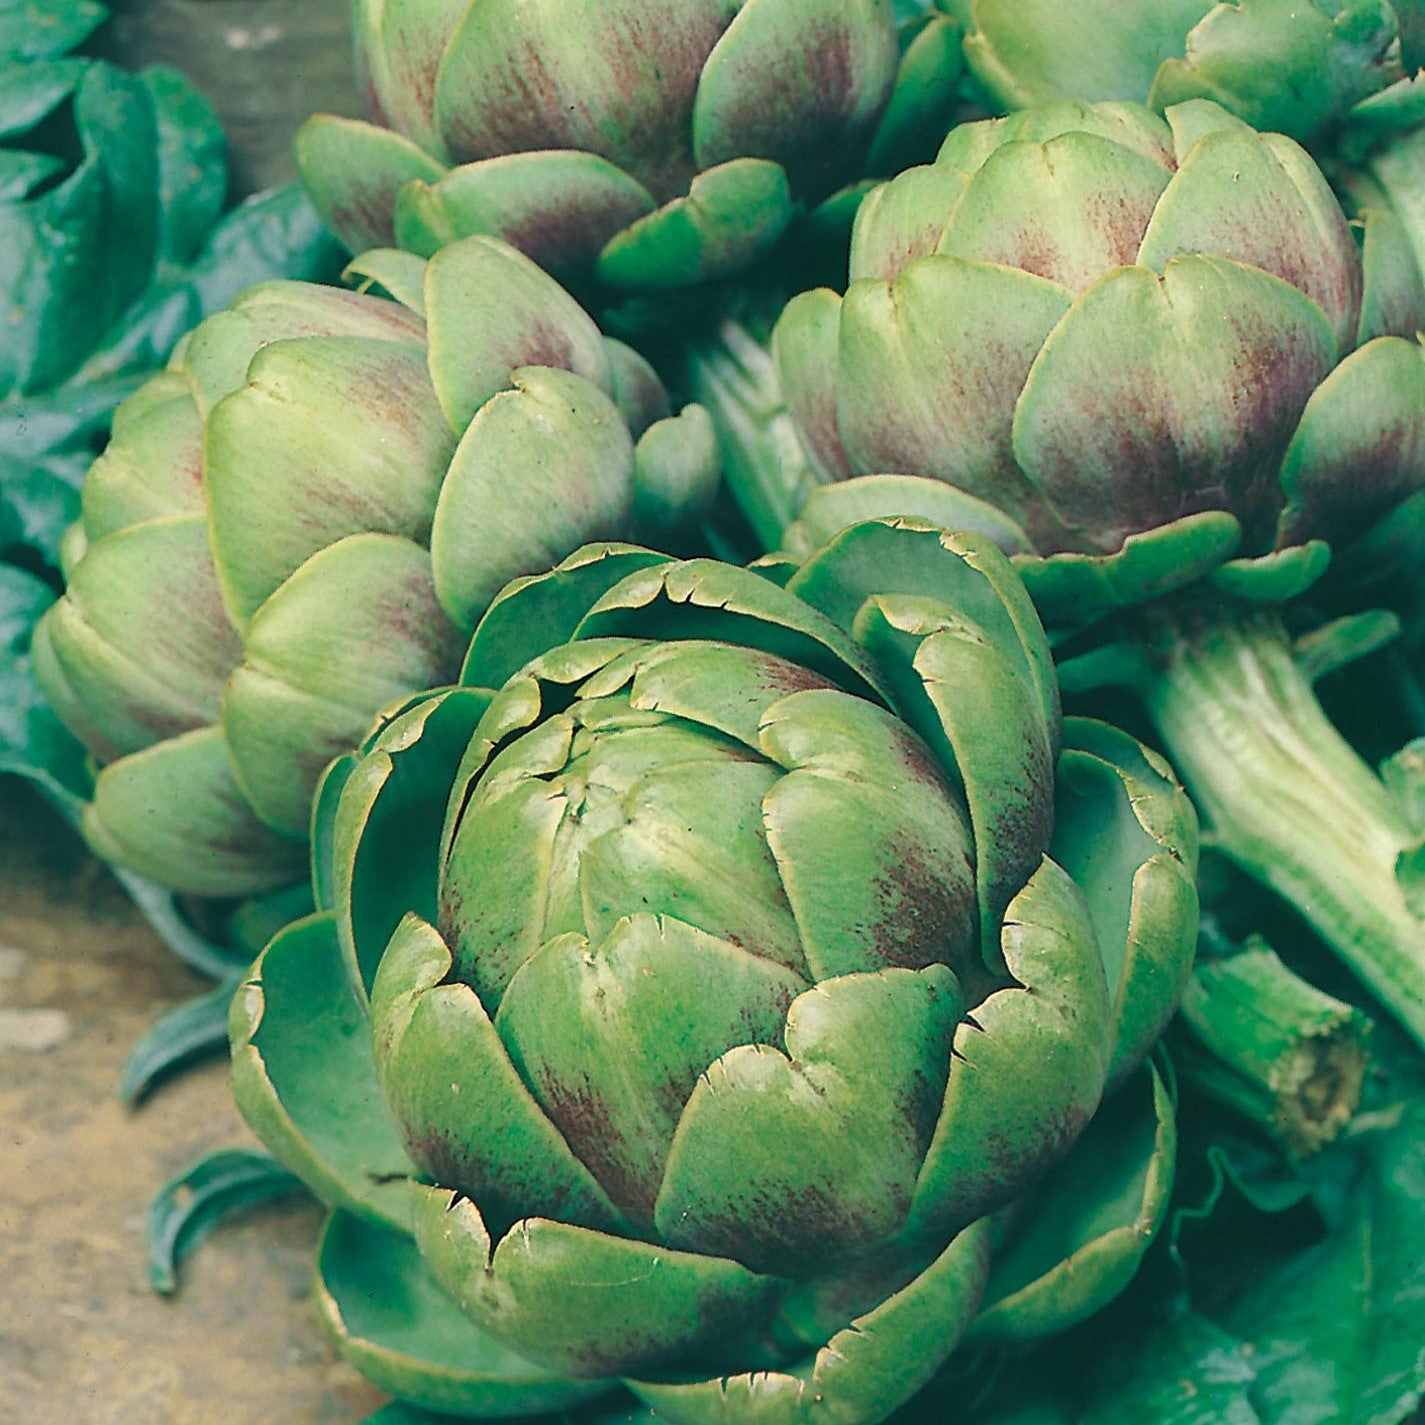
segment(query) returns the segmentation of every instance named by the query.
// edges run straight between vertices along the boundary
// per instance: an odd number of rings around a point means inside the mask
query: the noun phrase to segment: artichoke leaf
[[[837,428],[853,472],[931,475],[996,505],[1031,534],[1037,546],[1062,544],[1062,534],[1017,463],[1012,441],[1021,394],[1045,343],[1070,308],[1071,293],[1042,277],[982,262],[936,254],[911,261],[890,284],[867,279],[853,284],[842,303],[836,374]]]
[[[362,90],[371,96],[372,106],[394,128],[409,135],[426,152],[439,158],[447,157],[436,134],[433,104],[439,67],[455,25],[469,5],[469,0],[358,0],[352,9],[357,62]]]
[[[1078,542],[1103,551],[1116,550],[1127,536],[1204,509],[1233,508],[1256,525],[1274,493],[1277,465],[1311,393],[1335,365],[1335,338],[1319,307],[1279,278],[1225,259],[1187,254],[1169,261],[1160,277],[1145,267],[1118,267],[1081,295],[1052,332],[1034,362],[1014,413],[1013,450],[1019,465]],[[1245,371],[1261,373],[1261,379],[1243,384]]]
[[[990,1233],[988,1220],[974,1223],[957,1235],[924,1272],[836,1334],[810,1357],[790,1367],[693,1380],[641,1376],[625,1381],[639,1398],[683,1425],[729,1425],[738,1420],[758,1425],[836,1425],[847,1420],[880,1420],[927,1382],[956,1348],[980,1301],[990,1264]]]
[[[490,398],[471,420],[453,456],[435,510],[430,543],[437,597],[456,628],[471,632],[490,603],[509,580],[548,568],[568,550],[588,541],[614,538],[627,523],[633,500],[635,453],[629,433],[608,395],[585,378],[555,367],[520,367],[506,374],[512,388]]]
[[[1152,1062],[1105,1103],[1066,1158],[1041,1179],[1022,1213],[1010,1210],[1007,1242],[996,1252],[981,1311],[970,1328],[967,1340],[976,1343],[1021,1341],[1066,1330],[1112,1300],[1133,1276],[1165,1217],[1174,1174],[1177,1136],[1173,1096],[1160,1070]]]
[[[223,696],[223,720],[238,782],[260,817],[288,835],[299,837],[308,829],[313,791],[328,760],[360,743],[379,708],[413,689],[448,683],[459,664],[460,639],[435,600],[429,553],[420,546],[390,534],[351,535],[317,552],[256,611],[248,630],[242,663],[234,670]]]
[[[917,968],[939,961],[974,975],[978,944],[975,856],[968,818],[926,749],[895,716],[870,703],[832,691],[803,691],[774,702],[764,715],[760,741],[770,758],[789,769],[764,798],[765,833],[796,921],[806,959],[815,980],[894,966]]]
[[[305,187],[324,222],[353,254],[389,245],[395,240],[398,194],[411,181],[436,182],[446,169],[413,141],[390,129],[359,120],[318,113],[303,121],[293,140],[294,158]]]
[[[444,247],[427,263],[425,301],[428,325],[430,378],[451,430],[459,438],[492,397],[511,388],[513,372],[524,367],[558,368],[581,377],[607,395],[612,392],[612,374],[602,336],[591,318],[564,289],[527,257],[497,239],[475,235]]]
[[[770,708],[786,696],[805,689],[834,687],[829,681],[796,664],[757,649],[721,643],[694,641],[675,641],[647,647],[640,656],[630,689],[632,707],[664,714],[711,729],[733,739],[753,753],[766,753],[761,731]]]
[[[1316,539],[1282,548],[1254,557],[1244,557],[1226,561],[1210,573],[1207,581],[1209,586],[1242,603],[1283,604],[1295,599],[1316,583],[1326,571],[1332,556],[1332,549],[1324,540]]]
[[[116,531],[169,516],[203,515],[205,508],[202,478],[203,428],[185,381],[177,372],[154,377],[115,409],[112,441],[89,469],[82,487],[83,528],[87,541],[93,543]]]
[[[891,282],[912,259],[937,252],[945,231],[946,221],[967,186],[967,175],[950,165],[937,163],[912,167],[873,189],[858,207],[853,224],[849,268],[850,282],[866,278]]]
[[[836,372],[842,297],[829,289],[822,288],[798,294],[784,307],[772,334],[771,351],[778,387],[789,411],[795,418],[797,438],[821,478],[835,482],[849,478],[853,472],[840,438],[837,411]]]
[[[852,175],[893,87],[900,59],[885,0],[847,0],[830,7],[818,0],[745,0],[703,66],[692,115],[694,158],[703,170],[747,155],[770,160],[789,173],[797,173],[802,194],[818,198]]]
[[[770,251],[787,229],[795,213],[785,170],[766,159],[736,158],[696,175],[686,196],[672,199],[609,239],[598,254],[594,272],[601,280],[636,291],[671,289],[713,279],[743,268]]]
[[[779,1044],[788,1008],[807,982],[767,957],[672,918],[641,913],[618,920],[601,941],[566,935],[546,942],[514,975],[501,1002],[495,1025],[518,1072],[575,1151],[631,1219],[651,1228],[654,1203],[681,1111],[699,1078],[725,1051],[745,1042]]]
[[[182,893],[215,897],[245,897],[300,878],[307,860],[303,843],[282,837],[257,819],[238,789],[225,739],[219,727],[207,727],[166,740],[108,764],[97,776],[92,800],[83,811],[84,838],[99,857]]]
[[[365,251],[346,265],[342,277],[364,294],[374,290],[398,303],[423,320],[425,316],[425,261],[411,253],[392,248],[376,248]]]
[[[1368,207],[1357,215],[1362,235],[1362,263],[1363,285],[1360,322],[1355,344],[1362,347],[1378,335],[1408,336],[1425,329],[1425,276],[1416,259],[1409,232],[1402,218],[1393,210]]]
[[[908,1223],[909,1231],[941,1237],[1015,1197],[1062,1156],[1098,1107],[1106,1079],[1113,1038],[1105,973],[1084,899],[1068,874],[1046,857],[1004,914],[1001,958],[1018,983],[975,1004],[956,1035],[952,1068],[939,1124],[922,1168]]]
[[[922,1159],[937,1122],[956,1032],[964,1013],[964,998],[954,973],[938,962],[917,970],[894,967],[822,981],[793,1001],[785,1022],[785,1054],[772,1046],[744,1043],[709,1065],[687,1101],[671,1147],[655,1213],[661,1238],[675,1246],[733,1258],[758,1271],[803,1277],[878,1244],[899,1232],[911,1202]],[[798,1203],[795,1213],[769,1205]]]
[[[1279,517],[1276,543],[1280,549],[1316,535],[1344,545],[1425,485],[1425,351],[1418,340],[1382,336],[1353,351],[1313,392],[1283,458],[1280,479],[1287,501]]]
[[[1048,625],[1054,628],[1088,624],[1097,619],[1189,585],[1211,574],[1235,553],[1241,544],[1241,527],[1236,517],[1224,511],[1211,510],[1181,517],[1155,528],[1127,536],[1118,550],[1105,554],[1061,552],[1046,556],[1034,554],[1015,555],[1014,566]]]
[[[1037,610],[992,539],[956,526],[939,527],[919,518],[877,518],[836,534],[791,582],[788,589],[832,618],[841,627],[854,631],[859,610],[867,597],[901,594],[944,604],[960,622],[972,624],[1019,672],[1033,692],[1054,737],[1060,708],[1049,649]]]
[[[928,10],[918,29],[902,31],[901,53],[890,98],[881,113],[863,167],[870,174],[895,174],[929,155],[954,122],[959,84],[964,68],[961,27],[947,15]]]
[[[382,960],[371,995],[371,1022],[377,1077],[394,1118],[401,1124],[407,1149],[424,1173],[472,1198],[502,1228],[529,1214],[547,1214],[621,1232],[629,1231],[629,1223],[579,1161],[519,1077],[488,1013],[473,990],[452,978],[452,953],[434,927],[411,914],[400,923]]]
[[[436,80],[436,127],[456,162],[527,150],[576,149],[600,155],[630,174],[660,200],[681,189],[693,170],[690,142],[693,102],[703,64],[740,6],[736,0],[669,0],[654,13],[642,0],[603,0],[597,10],[521,0],[487,0],[469,6],[448,43]]]
[[[1107,976],[1114,1028],[1110,1083],[1115,1083],[1136,1065],[1167,1024],[1194,956],[1197,918],[1196,874],[1198,841],[1196,813],[1164,762],[1133,739],[1109,725],[1076,718],[1065,723],[1065,748],[1058,763],[1054,831],[1049,852],[1074,878],[1086,897]]]
[[[423,698],[379,730],[360,761],[340,775],[339,801],[330,831],[330,881],[349,981],[363,998],[374,980],[378,964],[401,919],[409,910],[432,921],[438,912],[438,858],[443,810],[457,766],[494,695],[487,689],[459,688]]]
[[[304,282],[272,280],[245,289],[229,306],[201,323],[185,340],[174,359],[175,367],[185,379],[204,421],[218,401],[243,387],[254,359],[263,348],[290,338],[318,336],[357,337],[372,342],[390,342],[409,346],[418,353],[424,350],[425,326],[418,314],[396,304],[370,301],[361,294]]]
[[[714,1346],[752,1319],[762,1318],[787,1286],[780,1279],[754,1273],[734,1261],[674,1250],[540,1217],[529,1217],[495,1241],[474,1201],[440,1188],[419,1188],[415,1220],[416,1241],[426,1264],[443,1288],[473,1320],[531,1359],[574,1377],[599,1377],[647,1367],[674,1355]]]
[[[1006,143],[990,154],[952,211],[937,250],[946,255],[1030,273],[1073,293],[1083,292],[1104,272],[1135,262],[1142,237],[1173,174],[1159,162],[1133,149],[1085,131],[1070,131],[1041,142]],[[1084,193],[1111,193],[1112,201],[1085,203]]]
[[[631,572],[653,565],[672,562],[668,556],[630,544],[596,543],[583,546],[545,573],[513,579],[501,589],[484,613],[470,643],[461,677],[463,683],[499,687],[526,663],[571,638],[579,621],[600,597]]]
[[[1322,137],[1359,101],[1366,99],[1399,74],[1396,7],[1373,0],[1302,4],[1295,0],[1239,0],[1235,4],[1204,6],[1202,18],[1188,34],[1185,54],[1165,59],[1146,96],[1150,106],[1159,109],[1198,97],[1219,102],[1259,130],[1284,133],[1306,144]]]
[[[500,239],[532,258],[543,269],[558,274],[586,269],[601,249],[621,231],[655,210],[655,203],[645,188],[618,167],[595,154],[570,150],[544,150],[504,155],[461,166],[426,181],[410,181],[400,190],[395,207],[396,236],[401,247],[428,257],[451,242],[479,233]]]
[[[1028,554],[1032,548],[1026,534],[997,508],[939,480],[903,475],[867,475],[819,487],[810,494],[797,521],[786,531],[785,544],[787,552],[804,560],[850,526],[873,520],[887,520],[899,515],[916,517],[945,529],[985,536],[1008,555]]]
[[[1054,100],[1143,100],[1162,61],[1183,52],[1184,37],[1212,6],[1215,0],[1161,0],[1157,3],[1125,7],[1116,0],[1083,0],[1070,11],[1051,0],[977,0],[972,9],[973,23],[964,45],[967,63],[976,80],[1004,110],[1023,109]]]
[[[629,786],[610,811],[618,822],[585,842],[580,855],[578,881],[581,917],[593,936],[607,935],[629,904],[629,886],[640,888],[635,907],[678,918],[714,936],[756,948],[757,953],[800,976],[807,974],[798,926],[767,851],[762,810],[777,770],[707,736],[673,740],[666,753],[659,746],[670,741],[665,727],[649,738],[601,738],[587,768],[590,785]],[[620,741],[630,741],[637,760],[665,758],[670,764],[640,776],[621,776],[615,749]],[[590,797],[584,806],[586,827],[597,814]],[[646,741],[648,753],[636,751]]]
[[[350,992],[333,916],[321,912],[284,929],[267,945],[233,999],[228,1026],[233,1047],[232,1088],[240,1109],[274,1154],[325,1202],[397,1231],[410,1231],[412,1181],[416,1172],[384,1107],[377,1081],[365,1008]]]
[[[564,1409],[608,1391],[612,1383],[567,1381],[513,1353],[479,1328],[453,1304],[431,1276],[409,1237],[340,1210],[329,1216],[318,1245],[316,1303],[319,1318],[345,1358],[379,1388],[417,1406],[466,1418],[498,1417]]]
[[[128,527],[93,545],[71,573],[68,596],[50,607],[34,637],[37,674],[46,694],[96,755],[107,758],[134,753],[160,739],[194,731],[217,720],[223,686],[241,655],[240,644],[224,610],[212,562],[203,515],[175,515]]]
[[[750,571],[703,558],[650,567],[630,574],[593,604],[574,632],[579,639],[622,634],[660,638],[702,638],[757,648],[800,665],[850,691],[884,701],[881,679],[857,643],[831,620],[788,591]]]
[[[1355,242],[1338,203],[1317,166],[1297,145],[1279,135],[1260,135],[1242,125],[1203,134],[1187,152],[1148,222],[1143,225],[1138,263],[1160,273],[1175,256],[1207,253],[1258,269],[1288,282],[1317,304],[1331,324],[1341,355],[1354,346],[1360,313],[1360,269]]]
[[[371,531],[399,535],[423,545],[429,542],[432,514],[454,446],[436,401],[421,351],[401,343],[346,337],[315,336],[271,343],[252,358],[246,386],[217,403],[208,418],[205,475],[214,558],[226,602],[236,625],[245,630],[260,605],[313,554],[347,535]]]
[[[652,423],[636,442],[632,509],[630,519],[634,536],[661,545],[684,538],[713,507],[722,473],[722,458],[712,420],[703,406],[689,405],[676,415]]]

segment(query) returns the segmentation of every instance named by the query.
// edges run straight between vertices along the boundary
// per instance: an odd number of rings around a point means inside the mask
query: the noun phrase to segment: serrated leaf
[[[91,0],[11,0],[0,7],[0,54],[12,54],[24,60],[66,53],[81,44],[108,17],[106,6]]]
[[[301,1181],[265,1153],[247,1149],[226,1149],[211,1153],[161,1187],[150,1205],[147,1222],[148,1274],[153,1291],[169,1296],[178,1289],[178,1263],[226,1218],[246,1208],[302,1189]]]
[[[119,1091],[122,1100],[130,1105],[139,1103],[170,1074],[199,1058],[228,1050],[227,1017],[232,997],[239,980],[234,976],[223,981],[214,989],[190,999],[162,1016],[134,1047],[124,1066]]]
[[[111,871],[161,940],[183,963],[215,980],[222,980],[245,968],[250,958],[245,947],[232,947],[210,939],[194,926],[183,913],[174,894],[141,877],[117,867],[110,867]]]
[[[1341,1425],[1396,1425],[1412,1414],[1425,1394],[1425,1218],[1419,1207],[1425,1196],[1425,1101],[1417,1097],[1405,1104],[1397,1123],[1362,1139],[1359,1173],[1332,1232],[1316,1246],[1287,1257],[1277,1269],[1243,1282],[1242,1294],[1218,1317],[1223,1326],[1253,1344],[1258,1378],[1251,1394],[1265,1422],[1331,1421]]]
[[[14,566],[0,563],[0,773],[17,773],[39,784],[52,798],[79,800],[89,783],[82,747],[47,708],[32,672],[29,649],[32,627],[56,596],[52,587],[41,579]]]

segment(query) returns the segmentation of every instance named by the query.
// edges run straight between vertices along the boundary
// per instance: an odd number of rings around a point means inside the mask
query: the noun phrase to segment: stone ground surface
[[[135,1112],[119,1103],[115,1089],[126,1054],[157,1014],[206,986],[161,946],[117,885],[51,812],[12,779],[0,778],[0,1420],[22,1425],[354,1425],[383,1402],[326,1344],[308,1302],[310,1262],[320,1215],[306,1197],[251,1211],[215,1232],[184,1263],[178,1297],[161,1300],[147,1286],[143,1236],[146,1206],[155,1188],[209,1149],[252,1142],[229,1100],[222,1064],[209,1063],[175,1081]]]

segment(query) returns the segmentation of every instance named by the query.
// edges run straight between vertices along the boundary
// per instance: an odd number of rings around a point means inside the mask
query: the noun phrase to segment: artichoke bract
[[[718,461],[707,415],[695,407],[674,418],[653,371],[628,348],[605,340],[578,304],[526,258],[493,239],[460,242],[427,264],[403,254],[368,254],[364,266],[402,300],[285,281],[255,286],[188,336],[168,366],[118,409],[113,440],[85,480],[82,516],[66,540],[68,590],[36,629],[34,662],[46,696],[102,766],[83,825],[97,854],[173,889],[205,895],[245,895],[297,878],[305,864],[311,794],[327,761],[358,743],[382,704],[454,677],[463,646],[489,600],[509,578],[546,567],[589,538],[626,534],[635,524],[665,535],[710,496]]]
[[[1092,655],[1061,663],[1066,686],[1097,680],[1135,683],[1220,849],[1295,906],[1399,1018],[1425,1043],[1425,976],[1417,777],[1384,785],[1328,723],[1310,679],[1378,637],[1379,622],[1343,625],[1298,659],[1275,608],[1311,587],[1335,553],[1380,546],[1425,490],[1425,290],[1399,216],[1380,211],[1356,236],[1313,160],[1291,139],[1257,133],[1210,101],[1192,100],[1157,116],[1139,105],[1058,103],[953,130],[934,165],[908,171],[867,197],[857,216],[848,292],[812,291],[788,304],[772,337],[777,377],[807,457],[802,469],[729,398],[730,382],[705,381],[745,455],[729,467],[768,546],[806,552],[833,530],[872,513],[910,512],[986,533],[1015,555],[1042,615]],[[781,518],[800,495],[806,505],[790,527]]]
[[[385,242],[425,254],[456,237],[477,232],[502,237],[561,275],[593,277],[617,292],[670,289],[738,271],[770,251],[796,214],[870,171],[889,173],[909,135],[946,126],[960,64],[957,29],[943,16],[928,16],[898,34],[889,0],[617,0],[357,0],[354,8],[357,63],[374,123],[317,115],[299,131],[295,151],[304,182],[329,224],[354,250]]]
[[[630,544],[593,546],[502,593],[475,632],[459,687],[414,700],[329,771],[315,806],[319,913],[272,942],[233,1005],[234,1091],[254,1130],[336,1210],[323,1252],[319,1301],[343,1350],[382,1387],[416,1403],[474,1414],[540,1411],[623,1382],[666,1419],[879,1421],[932,1377],[968,1331],[984,1343],[1054,1331],[1094,1309],[1127,1282],[1161,1218],[1172,1168],[1172,1115],[1160,1082],[1139,1065],[1177,1002],[1196,938],[1196,818],[1164,764],[1115,728],[1061,718],[1045,634],[1008,562],[990,542],[907,520],[865,523],[839,536],[782,586],[762,574],[707,560],[677,561]],[[399,1298],[425,1311],[387,1342],[378,1302]],[[1015,1205],[996,1237],[986,1216]],[[1091,1127],[1106,1085],[1122,1085]]]

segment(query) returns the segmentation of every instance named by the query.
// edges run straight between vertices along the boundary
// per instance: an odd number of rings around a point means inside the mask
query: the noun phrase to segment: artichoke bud
[[[195,330],[172,365],[127,401],[87,486],[67,595],[54,606],[38,638],[40,676],[55,706],[105,767],[89,824],[95,844],[166,885],[201,894],[244,894],[300,866],[315,784],[327,761],[358,743],[379,707],[456,677],[463,643],[505,581],[546,568],[582,542],[628,531],[637,487],[635,436],[658,432],[669,403],[648,365],[606,341],[578,304],[524,256],[488,238],[449,246],[429,263],[375,252],[359,268],[388,276],[404,302],[286,281],[255,286]],[[663,528],[696,517],[716,468],[705,421],[692,408],[679,419],[687,450],[655,434],[643,483]],[[174,739],[212,732],[201,757],[165,751]],[[145,792],[145,768],[184,795],[160,798]],[[118,761],[141,754],[144,760],[117,776]]]
[[[518,641],[546,640],[470,722],[463,752],[437,728],[449,695],[408,711],[372,740],[340,790],[330,840],[345,849],[333,892],[350,966],[369,989],[375,1075],[410,1157],[434,1185],[418,1196],[413,1229],[427,1266],[473,1321],[528,1358],[575,1377],[644,1370],[758,1335],[779,1364],[911,1286],[942,1302],[948,1352],[981,1280],[972,1222],[1020,1193],[1067,1150],[1097,1105],[1116,1053],[1126,1066],[1143,1054],[1187,973],[1195,828],[1166,769],[1119,733],[1077,735],[1104,776],[1074,803],[1072,836],[1118,848],[1107,867],[1088,849],[1079,856],[1085,893],[1049,852],[1059,715],[1043,631],[1008,563],[989,541],[902,519],[861,525],[834,539],[782,587],[733,567],[597,546],[504,591],[475,636],[463,678],[488,684],[508,666]],[[370,877],[398,840],[430,860],[413,893]],[[569,1312],[569,1281],[603,1283],[577,1314]],[[1124,943],[1101,950],[1098,926]]]
[[[391,241],[427,256],[460,236],[480,232],[504,238],[550,270],[582,282],[594,276],[616,292],[675,288],[738,272],[771,249],[800,208],[817,204],[869,172],[885,172],[927,152],[947,124],[961,62],[956,27],[943,16],[921,18],[899,30],[890,0],[861,0],[829,6],[814,0],[722,0],[607,0],[596,9],[571,1],[533,6],[502,0],[432,3],[359,4],[355,38],[371,123],[317,115],[299,133],[295,151],[303,179],[324,217],[353,249]]]
[[[1216,511],[1235,520],[1248,555],[1315,537],[1352,537],[1425,481],[1420,445],[1399,435],[1418,426],[1419,399],[1403,358],[1386,354],[1414,334],[1419,315],[1419,276],[1397,222],[1372,220],[1363,254],[1320,170],[1295,142],[1278,134],[1258,134],[1209,99],[1191,99],[1158,116],[1135,104],[1056,102],[952,130],[933,166],[910,170],[870,195],[857,216],[847,294],[807,293],[786,308],[771,342],[782,391],[814,465],[828,480],[891,475],[938,479],[969,500],[997,507],[1041,556],[1059,556],[1093,571],[1116,560],[1115,597],[1125,603],[1172,586],[1171,550],[1181,549],[1183,578],[1202,572],[1186,554],[1196,520]],[[1364,370],[1393,372],[1367,389]],[[888,488],[889,513],[904,491]]]

